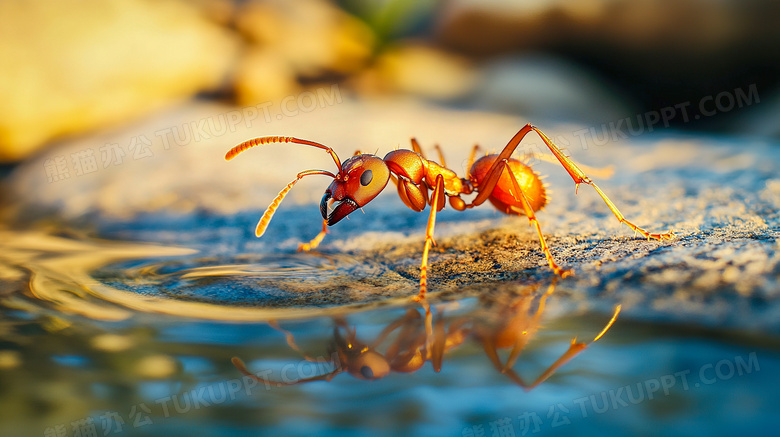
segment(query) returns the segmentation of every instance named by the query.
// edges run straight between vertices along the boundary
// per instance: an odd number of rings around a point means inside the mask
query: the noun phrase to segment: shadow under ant
[[[387,325],[370,344],[359,339],[355,327],[351,327],[344,318],[334,318],[333,338],[329,344],[327,357],[312,357],[299,348],[292,333],[282,328],[274,321],[270,322],[271,327],[285,334],[288,345],[309,362],[332,364],[333,370],[313,377],[284,381],[275,381],[250,372],[240,358],[232,357],[232,364],[245,375],[267,385],[283,386],[323,380],[329,381],[340,373],[346,372],[359,379],[368,380],[379,380],[392,372],[409,373],[417,371],[430,361],[435,372],[440,372],[445,353],[461,345],[469,338],[479,342],[496,370],[505,375],[513,382],[528,391],[542,383],[555,373],[558,369],[604,335],[614,323],[621,309],[620,304],[616,307],[611,318],[600,332],[589,342],[578,342],[575,337],[566,351],[529,385],[513,368],[522,351],[540,329],[541,318],[548,298],[554,291],[557,280],[553,280],[545,292],[539,296],[538,284],[527,287],[515,295],[484,296],[480,298],[481,308],[472,315],[456,317],[446,325],[443,310],[438,310],[435,318],[426,301],[419,302],[423,309],[422,313],[416,309],[408,309],[405,314]],[[511,348],[506,360],[503,364],[498,350]],[[390,339],[389,343],[381,353],[379,348]]]

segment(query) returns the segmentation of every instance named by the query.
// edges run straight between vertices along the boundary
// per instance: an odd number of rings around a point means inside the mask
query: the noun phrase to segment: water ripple
[[[29,283],[24,293],[10,293],[3,298],[8,306],[41,312],[52,310],[103,320],[124,320],[138,311],[206,319],[254,321],[326,315],[393,302],[387,296],[399,295],[398,301],[407,301],[408,293],[391,293],[404,288],[386,276],[387,269],[379,264],[364,263],[349,255],[299,254],[252,254],[229,257],[196,257],[197,251],[188,248],[92,239],[80,236],[76,239],[39,231],[13,232],[0,231],[0,279]]]

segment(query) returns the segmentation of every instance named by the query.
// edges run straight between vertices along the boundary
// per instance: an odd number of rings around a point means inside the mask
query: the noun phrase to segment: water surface
[[[485,280],[431,295],[433,332],[451,334],[453,342],[436,373],[431,359],[413,372],[394,371],[372,382],[345,371],[326,381],[276,386],[329,372],[346,363],[311,363],[302,357],[331,359],[334,346],[348,337],[388,357],[395,341],[414,351],[426,342],[425,309],[409,299],[417,292],[414,279],[389,287],[384,277],[400,268],[370,254],[330,250],[305,254],[285,250],[247,251],[240,245],[223,247],[190,237],[177,246],[160,237],[153,243],[118,239],[119,234],[141,236],[149,234],[105,228],[100,239],[91,233],[44,230],[2,231],[2,293],[0,344],[2,435],[95,435],[275,435],[429,434],[444,435],[611,434],[654,435],[660,425],[679,434],[727,435],[739,432],[758,432],[772,428],[780,349],[776,335],[753,330],[671,321],[648,320],[641,312],[623,311],[608,331],[530,391],[517,384],[521,378],[528,386],[569,349],[573,340],[589,343],[611,319],[616,302],[583,306],[565,280],[553,286],[550,277]],[[508,339],[522,338],[523,348],[510,372],[502,372],[489,359],[490,343],[509,346]],[[245,377],[231,362],[232,356],[243,359],[250,371],[272,381],[268,385]],[[244,235],[227,219],[222,225],[209,223],[210,235]],[[408,321],[378,345],[370,344],[387,326],[402,320]],[[503,365],[512,346],[497,351]],[[287,333],[301,351],[289,347]]]

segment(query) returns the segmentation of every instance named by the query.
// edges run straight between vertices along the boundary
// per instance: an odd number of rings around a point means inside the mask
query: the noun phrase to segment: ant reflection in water
[[[436,372],[440,370],[444,353],[462,343],[468,331],[464,327],[465,322],[453,322],[445,333],[443,317],[437,317],[436,327],[431,327],[431,312],[426,310],[425,322],[418,311],[409,308],[405,315],[387,326],[371,344],[364,343],[358,338],[354,327],[350,328],[344,319],[338,317],[334,327],[333,340],[328,350],[328,358],[312,357],[301,350],[296,344],[292,333],[279,327],[275,322],[271,322],[271,326],[285,334],[290,347],[301,354],[307,361],[319,363],[328,362],[335,367],[333,371],[316,376],[292,381],[272,381],[249,372],[241,359],[234,357],[231,362],[245,375],[265,384],[280,386],[320,380],[328,381],[344,371],[360,379],[373,380],[382,378],[392,371],[408,373],[420,369],[427,361],[431,361]],[[397,334],[383,354],[378,351],[378,347],[397,329]]]
[[[393,371],[405,373],[414,372],[430,361],[435,371],[440,371],[445,353],[461,345],[469,337],[481,343],[487,356],[498,371],[526,390],[530,390],[545,381],[559,368],[605,334],[614,323],[621,309],[618,305],[609,321],[590,343],[578,342],[575,337],[566,351],[539,376],[531,384],[527,384],[512,368],[520,354],[539,329],[547,298],[553,293],[556,281],[554,279],[545,293],[540,297],[535,312],[532,305],[536,301],[538,286],[529,286],[517,295],[509,296],[505,294],[490,298],[484,297],[480,299],[481,308],[472,315],[454,318],[447,327],[442,311],[437,311],[435,323],[429,307],[423,305],[425,318],[416,310],[410,308],[403,316],[386,326],[372,343],[363,343],[357,336],[356,329],[349,326],[343,318],[337,318],[327,358],[312,357],[301,350],[296,344],[292,333],[281,328],[273,321],[271,326],[285,334],[289,346],[300,354],[308,361],[318,363],[331,363],[335,370],[312,377],[288,381],[274,381],[251,373],[240,358],[234,357],[231,362],[245,375],[265,384],[280,386],[323,380],[329,381],[338,374],[345,372],[363,380],[376,380],[384,377]],[[394,331],[398,331],[383,353],[379,352],[379,347],[388,340]],[[497,350],[511,348],[504,364]]]

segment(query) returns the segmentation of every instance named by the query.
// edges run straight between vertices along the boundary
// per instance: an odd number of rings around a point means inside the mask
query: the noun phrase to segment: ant
[[[582,183],[592,186],[618,220],[648,239],[670,240],[676,237],[673,230],[663,233],[650,233],[624,218],[615,205],[595,183],[537,127],[528,124],[518,131],[499,154],[489,154],[474,161],[479,146],[474,147],[469,158],[466,177],[461,179],[454,171],[447,168],[439,148],[440,164],[425,157],[416,139],[411,140],[413,150],[401,149],[390,152],[383,159],[375,155],[357,152],[342,164],[339,158],[332,148],[312,141],[284,136],[268,136],[248,140],[230,149],[224,157],[228,161],[250,148],[271,143],[293,143],[322,149],[331,156],[338,169],[337,174],[324,170],[307,170],[302,172],[280,192],[267,208],[256,227],[256,237],[262,236],[280,203],[296,183],[305,176],[324,175],[334,179],[319,202],[323,223],[321,232],[308,243],[299,245],[299,250],[307,251],[316,248],[327,233],[327,229],[374,199],[387,185],[389,180],[393,181],[404,204],[418,213],[428,204],[430,209],[420,270],[420,289],[415,301],[424,299],[427,288],[428,255],[431,245],[435,245],[433,235],[437,212],[444,208],[446,195],[452,208],[461,211],[478,206],[488,201],[501,212],[512,215],[525,215],[538,234],[543,254],[554,273],[563,278],[573,274],[573,270],[561,268],[555,261],[546,242],[535,214],[548,203],[546,189],[539,176],[527,165],[511,156],[523,138],[530,132],[536,132],[575,182],[575,192]],[[469,204],[460,196],[474,193],[477,195]]]

